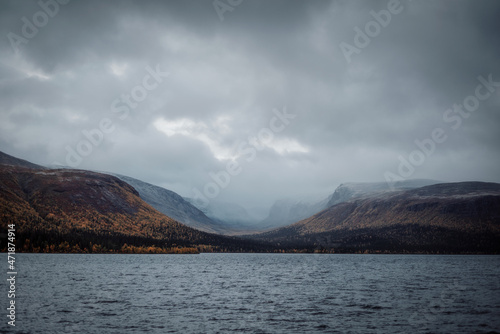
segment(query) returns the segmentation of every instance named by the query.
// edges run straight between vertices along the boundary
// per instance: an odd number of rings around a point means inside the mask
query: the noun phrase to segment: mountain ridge
[[[330,197],[328,202],[325,208],[327,208],[355,197],[359,197],[371,195],[376,193],[391,192],[404,189],[412,189],[434,184],[443,183],[440,181],[425,179],[411,179],[409,180],[397,181],[390,185],[386,182],[352,182],[344,183],[338,186],[335,191]]]
[[[476,252],[500,252],[500,184],[484,182],[461,182],[436,184],[413,189],[378,193],[363,197],[355,197],[332,206],[308,218],[288,226],[264,233],[247,237],[274,243],[289,247],[315,247],[324,248],[330,251],[347,250],[363,247],[368,250],[406,250],[416,251],[418,245],[435,252],[458,252],[469,250]],[[324,240],[330,240],[325,245]]]
[[[0,164],[13,166],[17,166],[30,168],[35,169],[47,169],[49,168],[36,164],[35,164],[26,160],[15,157],[0,151]]]
[[[65,252],[69,250],[77,252],[128,252],[133,245],[135,251],[167,252],[171,249],[189,249],[189,252],[230,250],[235,251],[260,250],[270,248],[262,243],[246,242],[242,240],[203,232],[186,226],[159,212],[143,200],[136,189],[127,183],[111,175],[76,169],[34,169],[18,166],[0,164],[0,233],[5,233],[9,224],[16,225],[16,246],[27,251]],[[0,249],[5,249],[6,243],[2,237]]]
[[[16,241],[21,251],[41,252],[167,252],[234,251],[338,252],[461,253],[500,253],[500,184],[489,182],[436,183],[432,180],[409,180],[398,185],[393,189],[382,189],[388,185],[380,183],[348,183],[340,185],[332,195],[337,203],[293,224],[269,231],[237,238],[207,233],[187,226],[157,210],[142,198],[149,196],[151,202],[159,201],[164,193],[169,210],[182,209],[174,207],[185,200],[173,192],[132,178],[76,169],[48,169],[5,154],[0,154],[0,234],[5,235],[8,223],[16,225]],[[5,239],[1,238],[0,250],[5,250]],[[167,202],[173,198],[179,201]],[[292,202],[292,207],[300,202]]]
[[[108,174],[115,176],[133,186],[138,192],[141,198],[160,212],[188,226],[205,232],[214,233],[223,233],[227,230],[222,226],[208,217],[201,211],[178,194],[165,188],[157,186],[151,184],[131,177],[113,173]]]

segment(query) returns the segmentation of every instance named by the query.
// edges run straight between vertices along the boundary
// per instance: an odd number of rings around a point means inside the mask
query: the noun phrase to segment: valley
[[[0,191],[1,233],[6,234],[8,224],[16,224],[19,251],[32,252],[63,252],[172,253],[229,252],[409,253],[500,253],[500,184],[481,182],[444,183],[431,180],[410,180],[396,183],[391,190],[383,183],[346,183],[339,186],[332,195],[320,200],[303,201],[279,200],[270,209],[268,217],[262,220],[252,217],[243,207],[230,203],[215,201],[209,207],[197,208],[194,201],[184,198],[172,191],[127,176],[72,169],[51,169],[1,153],[0,158]],[[6,244],[3,238],[0,250],[6,251]]]

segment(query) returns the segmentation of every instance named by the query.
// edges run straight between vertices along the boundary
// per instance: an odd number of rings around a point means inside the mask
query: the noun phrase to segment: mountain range
[[[227,251],[264,252],[275,251],[326,252],[500,253],[500,184],[480,182],[443,183],[431,180],[410,180],[397,183],[390,188],[384,183],[346,183],[339,186],[331,196],[316,200],[279,200],[271,207],[268,217],[260,221],[238,205],[215,201],[205,208],[198,208],[174,192],[127,176],[74,169],[50,169],[0,152],[0,248],[5,251],[7,225],[15,224],[18,250],[36,252],[175,252]],[[240,237],[221,235],[248,233]]]
[[[329,198],[326,204],[322,209],[325,209],[357,197],[368,196],[379,193],[388,193],[397,190],[407,190],[440,183],[442,182],[433,180],[423,179],[409,179],[411,180],[406,180],[394,182],[391,187],[385,182],[357,183],[347,183],[341,184]]]
[[[345,183],[336,188],[334,193],[324,198],[319,198],[315,200],[310,198],[300,199],[282,199],[275,202],[270,209],[269,215],[262,221],[257,224],[262,230],[285,226],[309,217],[323,210],[335,205],[357,197],[366,196],[381,192],[389,192],[402,189],[412,189],[428,185],[440,183],[439,181],[419,179],[407,180],[395,182],[390,188],[386,182],[362,183]]]
[[[332,206],[308,218],[289,226],[251,237],[264,241],[273,243],[285,248],[308,248],[313,247],[317,250],[350,252],[362,250],[371,251],[444,252],[498,252],[500,248],[500,184],[479,182],[462,182],[460,183],[443,183],[409,189],[374,192],[348,198]]]
[[[200,231],[187,226],[158,211],[140,197],[139,193],[134,187],[114,176],[90,171],[71,169],[46,169],[3,154],[0,157],[0,212],[1,232],[5,235],[8,225],[15,224],[16,247],[22,250],[35,252],[40,251],[109,252],[174,252],[223,251],[257,251],[271,248],[254,241],[243,242],[243,240]],[[3,237],[0,249],[5,249],[7,241]]]

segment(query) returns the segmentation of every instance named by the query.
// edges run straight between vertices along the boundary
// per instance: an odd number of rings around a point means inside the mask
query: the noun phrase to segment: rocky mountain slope
[[[206,233],[186,226],[157,210],[144,199],[170,212],[177,212],[181,218],[200,218],[195,223],[209,223],[208,217],[172,192],[134,179],[75,169],[48,169],[0,152],[0,250],[6,251],[6,232],[9,225],[15,225],[17,250],[36,252],[173,252],[224,251],[277,251],[365,252],[458,253],[500,253],[500,184],[479,182],[444,183],[421,186],[436,181],[422,180],[405,181],[388,191],[385,184],[345,184],[340,186],[328,200],[332,206],[294,224],[264,233],[238,238]],[[230,204],[214,202],[207,212],[228,220],[219,224],[210,222],[214,228],[228,228],[254,230],[263,227],[253,221],[250,226],[248,213],[242,208]],[[312,208],[297,202],[284,202],[279,216],[283,217],[290,213],[294,218]]]
[[[224,233],[227,229],[221,224],[212,220],[201,211],[176,193],[167,189],[144,182],[130,177],[117,174],[112,174],[135,188],[143,200],[162,213],[188,226],[202,231],[214,233]]]
[[[340,185],[330,197],[327,203],[323,209],[325,209],[332,206],[349,200],[353,198],[372,195],[376,193],[386,193],[398,190],[404,190],[413,189],[429,185],[437,184],[442,182],[433,180],[421,179],[413,179],[409,180],[399,181],[391,184],[392,188],[385,182],[361,183],[345,183]]]
[[[413,180],[407,180],[395,182],[390,188],[386,182],[370,183],[346,183],[342,184],[336,188],[335,192],[326,198],[320,198],[314,199],[310,198],[300,199],[283,199],[276,201],[270,209],[269,215],[262,221],[255,225],[261,231],[279,227],[294,223],[309,217],[329,207],[349,200],[355,198],[372,195],[376,193],[388,193],[396,190],[411,189],[439,183],[438,181],[430,180],[422,180],[417,179]]]
[[[30,168],[35,169],[47,169],[47,168],[30,162],[22,159],[17,158],[0,151],[0,164],[4,165],[15,166]]]
[[[255,236],[254,238],[279,244],[282,247],[308,248],[312,247],[329,251],[357,251],[361,250],[374,251],[404,251],[413,252],[417,251],[440,252],[500,252],[500,183],[464,182],[431,185],[414,189],[377,193],[370,196],[356,197],[328,208],[308,218],[289,226]]]
[[[42,170],[2,164],[0,168],[0,233],[5,233],[9,224],[15,224],[17,247],[30,251],[99,251],[122,251],[129,246],[140,247],[153,247],[152,251],[169,249],[175,247],[188,247],[199,250],[256,250],[255,243],[246,243],[241,240],[202,232],[183,225],[156,210],[140,198],[139,194],[132,186],[113,176],[81,170]],[[7,241],[2,237],[0,249],[4,249]]]

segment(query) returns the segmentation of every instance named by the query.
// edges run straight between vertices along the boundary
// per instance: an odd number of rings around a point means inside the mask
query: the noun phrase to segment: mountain
[[[130,185],[116,177],[104,174],[74,169],[44,170],[1,164],[0,169],[0,232],[5,234],[10,224],[15,224],[16,244],[17,250],[55,252],[59,251],[90,252],[112,251],[117,252],[162,252],[173,250],[181,252],[185,249],[209,251],[231,250],[236,251],[269,249],[268,246],[203,232],[190,228],[159,212],[140,198],[139,193]],[[6,250],[6,238],[1,238],[0,250]]]
[[[257,225],[260,230],[266,230],[294,223],[309,217],[329,207],[349,200],[355,198],[372,195],[376,193],[387,192],[404,189],[411,189],[433,184],[439,183],[439,181],[429,180],[407,180],[395,182],[391,189],[388,184],[384,182],[374,183],[345,183],[336,188],[335,192],[327,198],[311,199],[283,199],[276,201],[270,209],[269,215]]]
[[[328,208],[308,218],[289,226],[261,234],[247,237],[275,243],[284,248],[299,248],[346,252],[360,251],[379,252],[440,252],[463,253],[471,252],[500,253],[500,184],[479,182],[463,182],[437,184],[413,189],[374,193],[370,196],[356,197]]]
[[[218,224],[207,217],[198,209],[186,201],[179,195],[169,190],[126,176],[110,173],[113,175],[126,182],[136,189],[143,200],[159,211],[179,222],[202,231],[213,233],[221,233],[225,231]],[[27,161],[8,155],[0,151],[0,164],[38,169],[47,169],[46,167],[40,166]]]
[[[350,200],[352,198],[371,195],[376,193],[387,192],[391,192],[397,190],[408,189],[412,189],[434,184],[441,183],[439,181],[423,179],[413,179],[409,180],[399,181],[393,183],[391,189],[387,182],[360,183],[345,183],[336,188],[335,192],[331,195],[325,208]]]
[[[124,176],[118,177],[102,173],[72,169],[48,169],[0,152],[0,251],[7,251],[8,229],[15,229],[16,252],[148,252],[251,251],[255,252],[272,251],[365,252],[438,253],[500,253],[500,184],[481,182],[440,183],[430,180],[414,180],[401,182],[390,189],[383,183],[352,183],[340,185],[330,197],[322,202],[284,201],[274,206],[269,216],[280,217],[297,217],[328,204],[333,205],[291,225],[266,232],[238,238],[207,233],[184,225],[154,208],[152,204],[180,219],[193,219],[190,224],[241,233],[255,231],[264,227],[242,207],[234,204],[214,201],[206,208],[206,215],[173,192]]]
[[[259,226],[262,230],[279,227],[299,221],[308,217],[326,208],[328,202],[328,198],[320,200],[312,201],[288,199],[282,199],[275,202],[270,209],[269,214],[264,220],[259,223]]]
[[[256,230],[259,219],[250,215],[244,207],[235,203],[216,200],[211,200],[208,205],[202,206],[195,200],[191,198],[185,198],[185,200],[196,206],[208,217],[219,224],[219,229],[223,229],[225,234],[237,234],[241,231],[251,231]]]
[[[160,212],[190,227],[203,231],[213,233],[224,233],[226,229],[218,223],[209,218],[200,210],[187,201],[175,192],[130,177],[117,174],[111,174],[124,181],[136,189],[142,199]]]
[[[47,169],[47,168],[30,162],[22,159],[17,158],[0,151],[0,164],[12,166],[16,166],[29,168],[36,169]]]
[[[140,197],[147,203],[160,212],[187,226],[206,232],[223,234],[231,232],[236,224],[243,222],[246,223],[251,220],[250,216],[246,212],[244,208],[225,203],[210,207],[208,212],[213,213],[218,217],[215,221],[206,216],[203,212],[176,193],[172,191],[127,176],[111,173],[104,173],[112,175],[128,183],[138,191]],[[0,151],[0,164],[30,168],[35,169],[48,169],[48,168],[11,156]],[[227,208],[226,212],[219,207]]]

